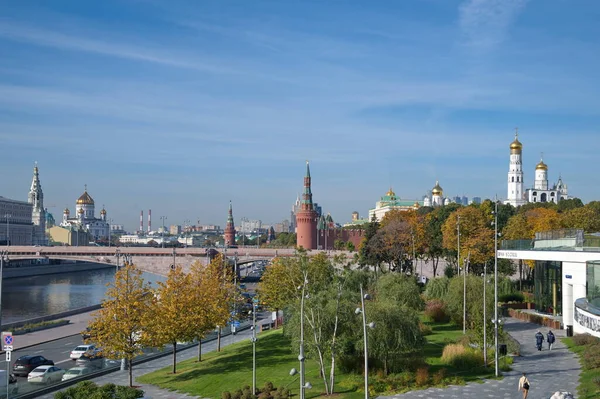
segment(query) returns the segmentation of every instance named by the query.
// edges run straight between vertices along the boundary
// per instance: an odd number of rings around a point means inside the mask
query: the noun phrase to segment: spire
[[[30,190],[28,197],[28,202],[33,205],[34,210],[38,210],[39,211],[43,210],[43,194],[39,177],[39,170],[36,161],[33,170],[33,175],[32,182]]]
[[[229,224],[233,225],[234,223],[232,209],[232,203],[230,199],[228,214],[227,224],[229,225]]]
[[[310,162],[306,161],[306,174],[304,180],[304,192],[302,198],[302,205],[301,209],[304,210],[310,211],[314,210],[313,201],[312,202],[311,181],[309,163]]]

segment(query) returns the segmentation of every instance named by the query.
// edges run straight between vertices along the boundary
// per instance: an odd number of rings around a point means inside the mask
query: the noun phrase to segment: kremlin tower
[[[302,197],[300,209],[296,214],[297,234],[297,247],[302,247],[307,250],[312,249],[317,249],[317,213],[314,209],[311,190],[311,181],[309,165],[307,160],[306,167],[306,174],[304,178],[304,191]]]
[[[224,232],[224,246],[227,247],[235,246],[235,237],[236,233],[235,229],[233,216],[232,211],[232,205],[230,200],[228,215],[227,223]]]

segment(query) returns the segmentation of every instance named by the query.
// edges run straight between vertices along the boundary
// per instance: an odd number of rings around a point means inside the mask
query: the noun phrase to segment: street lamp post
[[[0,251],[0,329],[2,325],[2,290],[3,276],[3,272],[4,262],[8,255],[8,251],[6,250],[2,250],[4,251]]]
[[[308,272],[304,272],[304,280],[301,289],[300,323],[300,331],[299,354],[298,359],[300,363],[300,399],[305,399],[305,365],[304,342],[304,305],[306,286],[308,284],[307,273]]]
[[[375,323],[373,322],[367,324],[366,319],[365,304],[365,300],[371,299],[370,294],[363,294],[363,287],[361,283],[360,287],[361,299],[361,308],[357,308],[355,311],[356,314],[362,313],[363,334],[364,342],[364,381],[365,399],[369,399],[368,378],[368,342],[367,327],[371,328],[371,329],[375,328]]]
[[[487,333],[486,329],[487,325],[486,314],[486,294],[487,276],[486,272],[487,266],[487,262],[484,263],[483,284],[483,328],[483,334],[484,364],[487,368]]]
[[[253,395],[257,394],[256,393],[256,344],[257,340],[256,335],[256,303],[253,298],[253,307],[252,311],[253,317],[252,332],[252,336],[251,341],[253,345],[253,366],[252,383],[252,387]]]
[[[457,218],[457,273],[460,274],[460,215],[458,215]]]
[[[499,326],[498,313],[498,289],[497,285],[498,281],[498,252],[497,248],[498,230],[498,201],[496,196],[495,202],[494,215],[494,335],[495,357],[494,361],[495,365],[495,376],[498,377],[499,375],[499,367],[498,344],[498,330]]]
[[[164,242],[165,224],[165,220],[168,218],[165,216],[161,216],[160,218],[162,221],[162,225],[161,240],[162,248],[164,248],[165,247]]]
[[[466,278],[468,265],[470,257],[470,252],[467,258],[468,259],[464,259],[463,272],[463,334],[466,334]]]

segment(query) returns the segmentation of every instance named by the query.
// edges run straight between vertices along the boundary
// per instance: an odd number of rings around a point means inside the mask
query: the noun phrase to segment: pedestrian
[[[528,392],[530,388],[530,383],[526,376],[526,372],[523,372],[522,377],[519,379],[518,390],[523,392],[523,399],[526,399],[528,395]]]
[[[542,350],[542,346],[544,339],[544,337],[542,333],[538,330],[535,336],[536,340],[536,345],[538,349],[538,351],[540,351]]]
[[[552,350],[553,343],[555,342],[555,337],[553,333],[549,330],[547,334],[547,338],[548,346],[549,350]]]

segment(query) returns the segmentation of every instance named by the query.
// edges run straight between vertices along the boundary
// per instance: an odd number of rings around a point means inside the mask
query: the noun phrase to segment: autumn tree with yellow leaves
[[[89,341],[93,341],[102,351],[106,358],[125,359],[129,367],[129,387],[133,384],[132,369],[132,360],[138,355],[142,354],[142,348],[151,345],[151,336],[149,328],[149,320],[154,304],[154,296],[151,292],[150,284],[144,281],[141,271],[132,264],[127,263],[115,274],[115,281],[108,287],[101,309],[93,313],[93,320],[89,323],[90,333]]]
[[[444,224],[442,229],[443,235],[443,245],[446,249],[456,251],[458,243],[457,236],[458,217],[460,217],[460,259],[463,260],[470,256],[469,261],[474,264],[478,265],[482,265],[494,254],[494,232],[491,227],[491,215],[486,214],[485,210],[472,206],[460,208],[449,216]]]

